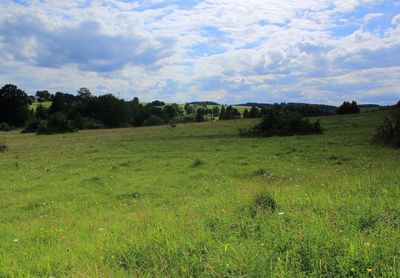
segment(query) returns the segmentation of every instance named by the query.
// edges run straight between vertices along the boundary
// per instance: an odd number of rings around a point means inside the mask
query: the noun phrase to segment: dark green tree
[[[344,101],[343,104],[336,109],[336,113],[341,115],[342,114],[353,114],[360,113],[360,110],[356,102],[354,101],[351,102],[351,103],[347,101]]]
[[[29,106],[32,102],[26,93],[15,85],[11,84],[7,84],[1,88],[0,93],[0,122],[4,122],[12,126],[20,126],[24,125],[27,120],[29,116]]]
[[[253,106],[252,106],[248,114],[248,118],[258,118],[260,115],[259,109],[257,107]]]
[[[243,118],[250,118],[248,117],[249,111],[246,109],[248,108],[246,108],[243,113]]]
[[[51,94],[46,90],[41,90],[43,91],[38,91],[36,92],[36,96],[46,101],[50,101],[51,99]]]
[[[81,88],[77,91],[78,99],[85,103],[89,101],[92,97],[92,95],[89,89],[84,87]]]

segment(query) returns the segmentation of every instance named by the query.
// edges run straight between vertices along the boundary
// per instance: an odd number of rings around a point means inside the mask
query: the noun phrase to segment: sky
[[[346,100],[355,100],[360,103],[392,104],[400,100],[400,0],[154,0],[86,1],[32,0],[0,0],[0,87],[11,82],[32,95],[38,90],[74,93],[81,87],[88,87],[94,95],[110,93],[128,100],[136,96],[142,101],[161,100],[178,103],[205,100],[228,104],[251,102],[295,102],[318,103],[337,105]]]

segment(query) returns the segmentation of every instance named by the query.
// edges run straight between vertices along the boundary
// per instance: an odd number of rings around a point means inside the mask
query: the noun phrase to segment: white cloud
[[[276,100],[287,101],[291,99],[312,101],[339,102],[334,93],[351,88],[343,86],[338,89],[326,87],[324,82],[338,82],[344,76],[356,76],[362,69],[354,69],[358,60],[365,64],[362,70],[372,66],[375,71],[380,68],[389,74],[380,76],[385,82],[374,81],[382,88],[365,87],[364,92],[385,93],[394,88],[393,73],[387,64],[366,62],[365,54],[377,54],[379,49],[397,50],[396,46],[400,43],[400,9],[393,4],[393,11],[397,13],[390,21],[395,27],[385,29],[380,33],[362,27],[367,23],[387,17],[388,13],[379,9],[379,0],[247,0],[204,0],[190,8],[180,8],[178,4],[160,5],[169,1],[153,0],[127,2],[121,1],[78,1],[34,0],[26,6],[7,1],[0,3],[0,24],[13,18],[31,18],[34,14],[51,33],[61,29],[72,30],[82,22],[90,20],[99,23],[101,35],[116,38],[140,37],[155,49],[163,45],[167,40],[176,42],[168,44],[170,54],[157,61],[157,67],[147,68],[139,64],[121,63],[121,67],[110,67],[113,71],[108,73],[84,71],[82,65],[67,64],[54,68],[37,67],[33,64],[38,42],[30,38],[20,51],[27,60],[23,62],[4,50],[11,45],[0,39],[0,60],[4,66],[0,71],[0,82],[16,83],[32,92],[37,89],[44,89],[72,91],[84,85],[100,93],[107,91],[120,92],[123,97],[130,98],[136,95],[147,100],[157,98],[182,102],[207,97],[220,101],[233,101],[248,98],[265,102]],[[222,84],[213,84],[217,87],[205,92],[200,85],[205,79],[218,76]],[[368,4],[368,13],[346,15]],[[128,53],[129,49],[120,48]]]
[[[400,14],[399,14],[395,16],[394,16],[391,21],[392,24],[395,25],[400,25]]]

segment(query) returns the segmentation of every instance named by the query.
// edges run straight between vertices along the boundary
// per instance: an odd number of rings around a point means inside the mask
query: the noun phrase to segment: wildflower
[[[14,242],[18,242],[19,240],[18,239],[14,239]]]
[[[373,270],[372,268],[367,268],[367,270],[370,274]]]
[[[284,212],[278,212],[278,215],[284,215]]]

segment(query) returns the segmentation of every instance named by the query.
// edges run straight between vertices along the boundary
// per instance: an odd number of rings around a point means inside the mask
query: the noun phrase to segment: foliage
[[[10,131],[13,129],[9,126],[10,125],[4,122],[0,122],[0,131]]]
[[[89,101],[92,97],[92,95],[89,89],[84,87],[82,88],[80,88],[77,92],[77,96],[79,100],[85,103]]]
[[[43,101],[52,101],[52,100],[54,96],[50,94],[47,90],[41,90],[43,91],[38,91],[36,92],[36,96],[40,98]]]
[[[3,153],[7,151],[8,150],[8,146],[6,144],[3,140],[0,140],[0,153]]]
[[[40,104],[36,107],[35,114],[36,118],[41,119],[43,120],[48,119],[49,115],[49,109],[44,106],[41,104]]]
[[[22,133],[35,133],[44,132],[47,128],[47,120],[42,120],[38,118],[34,118],[34,119],[29,120],[26,124],[24,128],[21,132]]]
[[[375,141],[377,142],[381,142],[396,148],[400,148],[400,100],[399,103],[395,106],[391,112],[391,113],[390,117],[386,117],[383,122],[377,129],[375,136]]]
[[[239,119],[241,116],[239,111],[235,108],[231,106],[226,107],[222,105],[219,117],[220,120],[228,120]]]
[[[77,100],[75,96],[71,94],[59,92],[57,92],[54,97],[51,105],[49,109],[49,113],[53,114],[56,113],[67,113],[71,108],[74,102]]]
[[[161,125],[165,124],[164,120],[158,116],[156,115],[152,115],[145,121],[145,125],[148,126],[152,126]]]
[[[93,97],[89,99],[83,111],[82,116],[92,118],[102,122],[105,127],[113,128],[118,127],[124,127],[129,125],[132,121],[130,108],[128,103],[123,100],[119,99],[114,96],[110,94],[106,94],[98,97]]]
[[[252,217],[256,217],[258,213],[263,212],[267,212],[274,213],[277,208],[277,204],[273,197],[268,193],[266,192],[259,192],[255,197],[250,207],[250,213]]]
[[[355,101],[350,102],[346,101],[344,103],[336,109],[336,113],[341,115],[344,114],[355,114],[360,113],[360,109]]]
[[[201,108],[197,108],[196,113],[196,114],[195,118],[196,122],[204,122],[206,120],[205,115],[207,114],[207,110],[205,108],[199,107]]]
[[[165,104],[165,102],[157,100],[153,101],[150,103],[150,105],[155,106],[164,106]]]
[[[323,132],[323,130],[320,124],[319,120],[313,123],[312,123],[307,119],[303,118],[299,113],[293,112],[283,109],[269,109],[262,117],[260,122],[250,129],[240,129],[239,131],[241,136],[251,136],[260,137],[281,136],[300,135],[313,134],[319,134]]]
[[[104,126],[102,122],[98,120],[92,118],[84,117],[80,116],[82,115],[77,115],[72,121],[73,126],[78,129],[100,129],[104,128]]]
[[[12,126],[21,126],[25,123],[29,116],[29,112],[28,108],[31,103],[30,99],[25,92],[20,89],[15,85],[7,84],[0,89],[0,122],[4,122]]]
[[[243,118],[248,118],[248,114],[249,112],[247,108],[246,107],[243,113]]]
[[[260,117],[260,112],[258,108],[254,106],[252,106],[248,114],[248,118],[256,118]]]
[[[47,125],[43,125],[39,127],[38,131],[38,134],[46,134],[63,133],[76,131],[72,124],[70,120],[68,120],[66,115],[61,113],[55,113],[50,116],[47,122]]]

